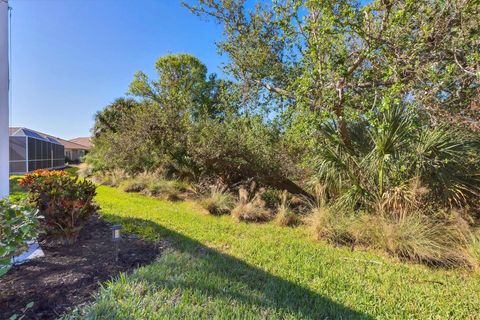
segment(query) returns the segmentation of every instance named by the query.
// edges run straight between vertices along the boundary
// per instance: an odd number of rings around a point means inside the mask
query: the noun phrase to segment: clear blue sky
[[[153,76],[155,59],[169,53],[192,53],[206,64],[210,72],[220,73],[222,57],[218,55],[214,42],[221,38],[221,28],[212,22],[207,22],[192,14],[176,0],[10,0],[10,5],[13,9],[12,18],[12,126],[23,126],[67,139],[88,135],[93,122],[95,112],[125,93],[135,71],[142,70]]]

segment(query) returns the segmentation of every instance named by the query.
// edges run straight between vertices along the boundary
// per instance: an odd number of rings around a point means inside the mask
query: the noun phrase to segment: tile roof
[[[89,149],[92,147],[91,138],[89,137],[80,137],[73,139],[69,140],[69,141],[83,146]]]

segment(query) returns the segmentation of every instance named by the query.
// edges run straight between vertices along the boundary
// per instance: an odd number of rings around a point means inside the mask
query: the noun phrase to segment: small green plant
[[[0,200],[0,265],[9,265],[10,257],[16,253],[25,246],[25,242],[34,238],[40,233],[38,210],[24,207],[9,202],[4,200]]]
[[[256,222],[262,222],[270,220],[272,217],[272,213],[268,208],[267,210],[265,202],[262,198],[262,190],[256,193],[250,192],[254,196],[250,197],[249,192],[243,187],[239,189],[239,200],[237,204],[231,213],[235,220],[239,221]]]
[[[214,215],[220,215],[227,214],[231,211],[234,206],[234,199],[233,195],[227,192],[225,186],[215,185],[211,187],[210,192],[207,197],[203,198],[200,203],[208,212]]]
[[[70,244],[76,241],[79,233],[89,218],[99,208],[94,204],[93,199],[96,194],[96,187],[92,182],[85,180],[79,180],[78,176],[72,177],[63,171],[55,171],[39,170],[25,176],[19,183],[28,190],[28,201],[37,208],[44,218],[42,222],[47,234],[55,238],[62,243]]]

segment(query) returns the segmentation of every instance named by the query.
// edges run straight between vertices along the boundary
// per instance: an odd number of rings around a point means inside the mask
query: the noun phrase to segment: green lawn
[[[337,248],[311,240],[304,228],[283,228],[270,224],[252,224],[236,223],[229,217],[215,217],[207,215],[193,203],[185,202],[172,203],[134,194],[128,194],[109,187],[99,187],[97,199],[102,208],[102,214],[109,220],[122,223],[126,229],[156,240],[169,239],[172,248],[161,255],[155,263],[139,269],[132,275],[123,276],[108,284],[100,291],[92,305],[81,311],[96,319],[321,319],[328,318],[393,319],[480,319],[480,275],[459,271],[435,270],[419,265],[401,263],[371,252],[352,252],[346,248]]]
[[[21,187],[19,185],[19,180],[24,177],[22,176],[11,176],[10,179],[10,199],[13,201],[17,201],[24,198],[25,196],[25,190]]]

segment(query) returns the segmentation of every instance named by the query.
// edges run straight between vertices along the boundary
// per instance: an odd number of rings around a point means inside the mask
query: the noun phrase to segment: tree
[[[144,72],[138,70],[129,88],[129,93],[139,99],[156,103],[158,107],[176,114],[180,116],[188,112],[193,113],[201,113],[209,103],[210,93],[215,88],[211,88],[216,84],[216,76],[212,75],[207,78],[207,69],[205,65],[195,57],[187,54],[176,54],[174,55],[167,55],[159,58],[155,65],[158,77],[156,80],[150,80]]]
[[[419,110],[427,112],[435,122],[449,121],[453,120],[459,123],[478,124],[480,113],[475,103],[478,99],[480,64],[479,17],[480,7],[477,1],[461,0],[435,1],[431,0],[409,1],[378,0],[362,6],[359,1],[341,0],[325,0],[311,1],[295,0],[273,1],[271,5],[258,4],[251,10],[245,9],[245,0],[198,0],[196,4],[184,3],[193,13],[212,17],[224,26],[225,37],[218,47],[231,58],[227,68],[236,78],[252,86],[263,88],[273,101],[287,101],[291,108],[298,110],[306,109],[318,113],[324,118],[335,118],[338,122],[338,130],[345,143],[349,143],[347,124],[348,119],[355,119],[358,113],[370,109],[382,100],[416,100]]]
[[[139,107],[139,103],[133,99],[119,98],[112,103],[107,106],[101,111],[97,112],[95,116],[95,124],[93,129],[92,129],[94,137],[98,138],[103,134],[108,132],[115,133],[121,130],[125,124],[124,122],[126,117],[131,118],[133,113],[135,109]]]

